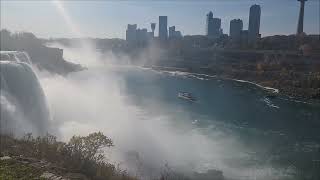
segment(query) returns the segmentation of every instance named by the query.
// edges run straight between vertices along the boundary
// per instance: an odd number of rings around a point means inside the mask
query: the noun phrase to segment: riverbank
[[[240,79],[235,76],[233,76],[225,74],[216,74],[204,73],[196,71],[191,70],[193,69],[183,68],[168,67],[160,66],[148,66],[147,68],[157,71],[174,73],[178,75],[184,75],[202,80],[210,80],[206,78],[212,78],[224,80],[230,80],[239,82],[243,83],[247,83],[258,87],[267,92],[265,93],[268,94],[276,96],[283,96],[287,98],[285,99],[291,100],[296,102],[312,104],[310,103],[318,103],[320,102],[320,98],[311,96],[309,94],[314,92],[308,92],[308,89],[306,90],[307,94],[300,93],[300,91],[294,88],[286,86],[281,86],[279,85],[275,86],[271,86],[276,83],[271,81],[270,82],[262,81],[257,80],[259,79],[254,80],[254,75],[252,78]]]

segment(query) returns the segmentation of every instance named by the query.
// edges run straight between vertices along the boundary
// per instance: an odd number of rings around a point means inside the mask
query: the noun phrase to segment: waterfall
[[[0,133],[8,133],[16,135],[22,135],[30,132],[36,135],[43,135],[48,131],[49,113],[45,96],[39,81],[35,73],[32,68],[30,59],[27,53],[13,51],[15,52],[1,52],[0,71],[1,86],[0,90],[1,119]]]
[[[28,53],[24,52],[16,51],[1,51],[1,61],[7,61],[18,62],[22,62],[26,63],[30,65],[32,64],[29,56]]]

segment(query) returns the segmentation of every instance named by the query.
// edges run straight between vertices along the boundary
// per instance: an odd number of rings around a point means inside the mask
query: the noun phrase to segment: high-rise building
[[[213,18],[213,37],[217,37],[216,38],[221,36],[222,34],[221,23],[221,19],[219,18]]]
[[[146,28],[140,29],[141,28],[137,28],[137,24],[128,24],[126,32],[126,38],[127,42],[131,45],[146,45],[151,38],[152,34],[152,32],[148,32]]]
[[[162,40],[167,40],[168,36],[168,31],[167,26],[168,22],[167,20],[167,16],[159,16],[159,39]]]
[[[169,26],[169,39],[178,39],[182,37],[182,35],[180,31],[176,31],[175,28],[175,26],[171,26],[170,28]]]
[[[207,14],[206,25],[206,35],[208,36],[212,36],[213,32],[213,13],[211,11]]]
[[[137,24],[128,24],[126,32],[126,39],[129,43],[133,43],[136,42],[137,38]]]
[[[221,19],[217,18],[213,18],[213,13],[211,11],[207,14],[206,27],[206,35],[209,37],[214,37],[214,38],[218,37],[222,35],[221,23]]]
[[[137,43],[141,45],[146,44],[148,40],[148,33],[146,28],[142,28],[144,29],[137,29],[136,34],[137,34],[136,38],[137,36]]]
[[[308,0],[297,0],[300,1],[300,7],[299,18],[297,31],[297,35],[301,34],[302,32],[303,34],[304,19],[304,14],[305,2]]]
[[[181,31],[175,31],[174,38],[178,38],[178,39],[183,37]]]
[[[259,31],[260,33],[260,25],[261,11],[261,7],[258,5],[252,5],[250,8],[249,20],[248,37],[249,43],[255,43],[256,41],[260,36]]]
[[[249,35],[248,30],[242,30],[240,33],[240,38],[241,46],[246,47],[248,44],[248,33]]]
[[[175,30],[175,26],[171,26],[170,28],[169,26],[169,39],[174,37]]]
[[[230,34],[229,34],[231,39],[235,42],[239,42],[241,38],[241,32],[243,29],[243,21],[240,19],[234,19],[230,21]]]

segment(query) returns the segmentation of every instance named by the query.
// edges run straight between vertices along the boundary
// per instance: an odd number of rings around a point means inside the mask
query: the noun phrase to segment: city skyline
[[[64,7],[72,20],[83,33],[87,37],[112,38],[120,38],[125,39],[125,31],[127,24],[136,24],[140,27],[150,29],[150,22],[157,22],[159,15],[168,16],[168,27],[175,26],[181,31],[183,35],[205,35],[206,15],[209,11],[213,11],[213,17],[221,18],[221,27],[225,34],[229,34],[229,27],[231,19],[239,19],[243,20],[243,29],[248,29],[249,19],[249,9],[251,5],[256,4],[260,5],[262,9],[260,33],[264,36],[280,34],[295,34],[298,20],[300,6],[298,1],[294,0],[272,1],[254,1],[256,0],[231,1],[225,2],[216,0],[212,2],[206,1],[195,2],[191,1],[167,2],[169,1],[154,1],[150,2],[142,1],[126,1],[118,2],[110,1],[76,2],[72,1],[63,3]],[[12,31],[29,31],[40,37],[46,38],[53,37],[77,37],[77,35],[70,30],[59,15],[56,8],[49,1],[43,2],[1,1],[1,28],[5,28]],[[309,0],[306,4],[304,30],[307,34],[319,34],[319,2],[315,0]],[[81,13],[84,9],[87,11],[92,11],[92,13]],[[277,6],[271,7],[272,3],[277,3]],[[154,33],[158,35],[158,27]],[[83,18],[83,14],[88,15]],[[285,7],[286,11],[281,10]],[[24,11],[20,10],[24,7]],[[30,11],[36,9],[38,11]]]

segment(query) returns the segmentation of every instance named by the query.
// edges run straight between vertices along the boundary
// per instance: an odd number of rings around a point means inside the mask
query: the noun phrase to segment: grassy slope
[[[14,160],[6,160],[4,161],[0,161],[0,179],[3,180],[14,180],[18,179],[22,180],[41,179],[39,178],[43,172],[43,170],[35,168],[29,165],[25,165],[18,162]]]

